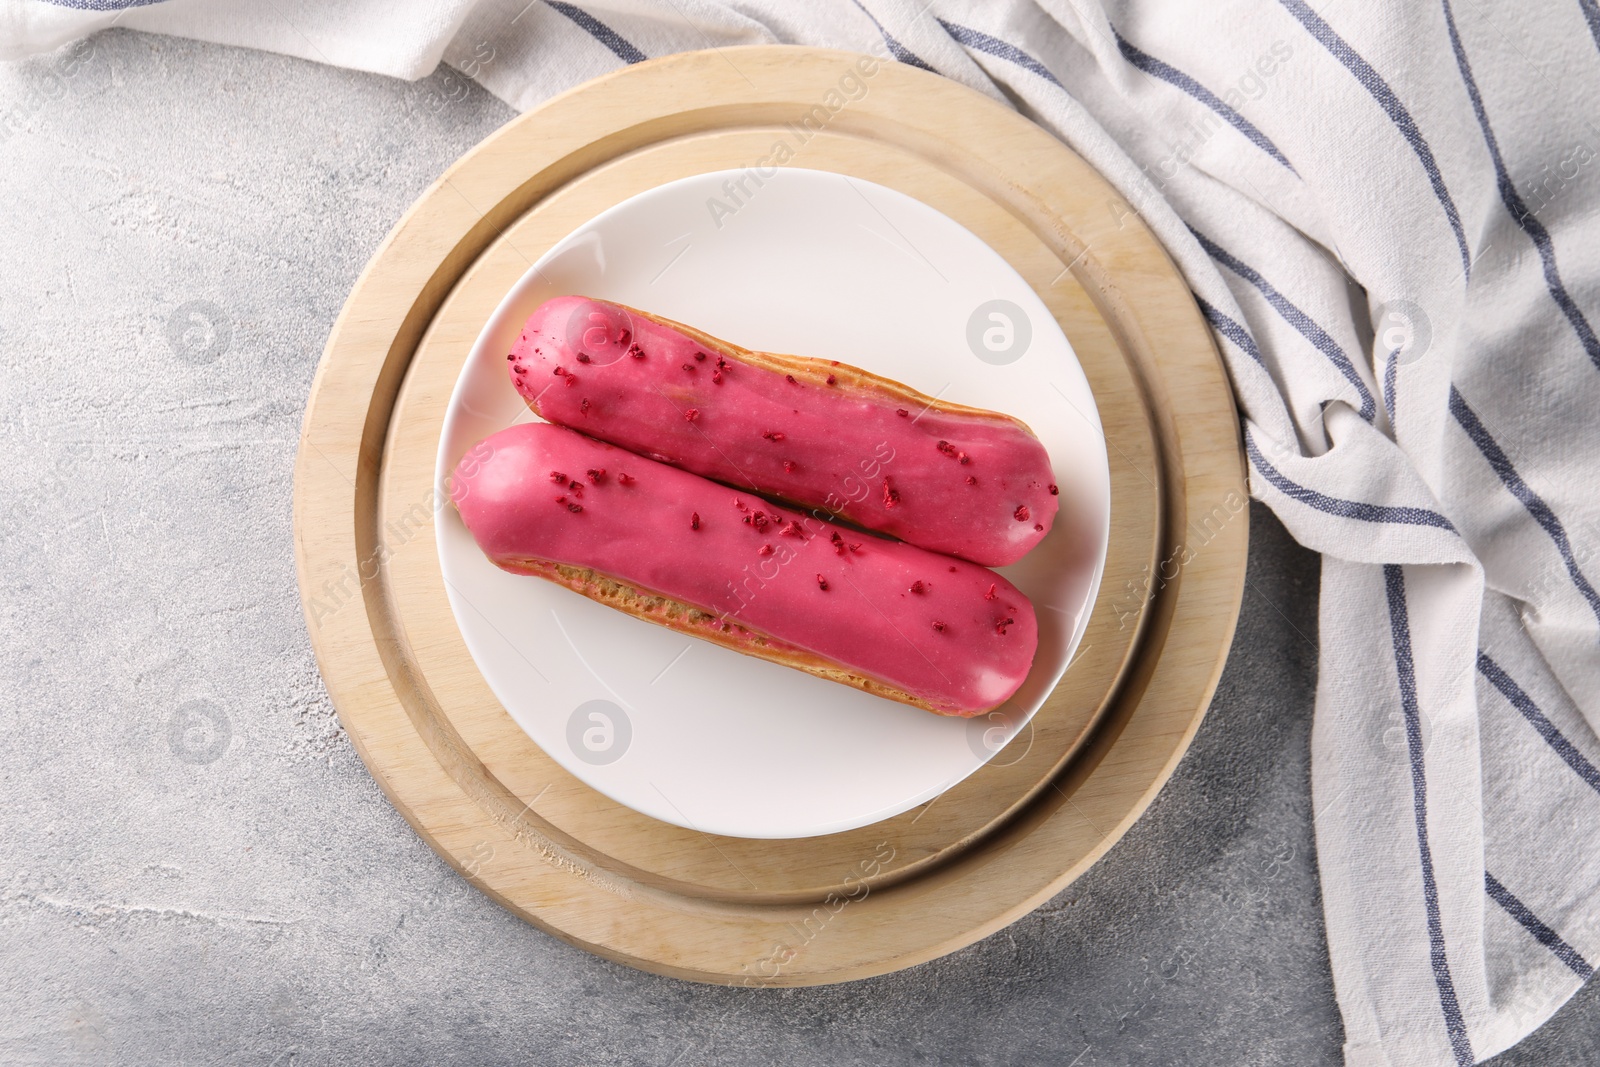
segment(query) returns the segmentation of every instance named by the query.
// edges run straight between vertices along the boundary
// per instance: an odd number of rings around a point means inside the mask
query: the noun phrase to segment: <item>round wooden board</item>
[[[485,892],[541,928],[600,955],[664,974],[731,984],[812,985],[879,974],[942,955],[1006,926],[1058,892],[1127,830],[1170,774],[1202,718],[1228,650],[1242,592],[1247,538],[1244,471],[1236,414],[1213,340],[1175,266],[1114,190],[1052,136],[989,99],[933,74],[846,53],[783,46],[671,55],[586,84],[515,120],[454,165],[397,226],[359,280],[332,333],[308,403],[296,473],[295,534],[301,591],[320,668],[348,733],[387,795],[430,844]],[[1095,393],[1112,466],[1112,541],[1104,578],[1078,657],[1030,726],[981,770],[921,808],[854,831],[794,841],[717,837],[663,823],[618,805],[571,776],[518,729],[489,691],[453,622],[436,553],[433,466],[446,404],[465,357],[498,300],[543,252],[581,223],[630,196],[681,176],[767,162],[779,140],[795,149],[785,163],[869,179],[925,201],[978,234],[1029,281],[1071,340]],[[751,768],[751,787],[782,768]]]

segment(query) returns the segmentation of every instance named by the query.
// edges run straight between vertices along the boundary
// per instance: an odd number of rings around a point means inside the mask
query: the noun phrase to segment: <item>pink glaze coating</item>
[[[1005,578],[975,564],[834,525],[556,426],[528,423],[493,434],[467,453],[450,482],[450,496],[480,548],[498,566],[520,573],[543,573],[534,564],[541,560],[587,568],[641,590],[674,599],[714,616],[698,625],[721,629],[723,619],[766,636],[779,647],[807,651],[923,699],[944,714],[970,715],[996,707],[1016,691],[1031,668],[1037,645],[1037,621],[1031,602]]]
[[[542,418],[713,479],[809,507],[824,507],[850,521],[932,550],[996,567],[1016,562],[1047,534],[1057,513],[1058,499],[1048,455],[1036,437],[1017,421],[991,413],[951,412],[917,403],[870,382],[850,384],[853,368],[842,368],[829,383],[830,364],[820,361],[790,374],[723,355],[681,332],[615,305],[575,295],[549,299],[532,314],[508,359],[510,376],[524,399]]]

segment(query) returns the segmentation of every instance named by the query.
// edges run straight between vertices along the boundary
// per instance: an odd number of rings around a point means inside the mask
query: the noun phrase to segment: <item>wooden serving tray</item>
[[[1060,891],[1123,834],[1171,774],[1205,712],[1230,643],[1243,589],[1247,536],[1245,475],[1237,418],[1213,339],[1175,266],[1113,188],[1052,136],[986,97],[927,72],[846,53],[794,47],[754,47],[677,55],[627,68],[576,89],[513,121],[450,168],[402,219],[361,276],[334,328],[308,401],[296,471],[295,530],[300,589],[319,666],[350,738],[387,795],[429,844],[487,894],[542,929],[602,956],[663,974],[725,984],[813,985],[876,975],[940,956],[1008,925]],[[719,837],[665,824],[617,804],[572,777],[519,730],[488,689],[453,622],[434,543],[433,465],[446,403],[471,345],[502,296],[543,252],[577,226],[626,198],[678,177],[769,161],[776,140],[796,141],[807,135],[789,164],[865,178],[921,199],[977,233],[1027,279],[1069,336],[1097,398],[1111,462],[1112,531],[1104,581],[1077,659],[1030,725],[980,770],[927,805],[858,830],[794,841]],[[853,69],[865,93],[829,96]],[[782,768],[750,768],[753,787]]]

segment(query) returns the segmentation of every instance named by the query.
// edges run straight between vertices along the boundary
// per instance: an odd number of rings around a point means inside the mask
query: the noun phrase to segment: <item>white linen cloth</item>
[[[1588,978],[1600,951],[1600,559],[1600,6],[1593,0],[1510,6],[1467,0],[1376,5],[1342,0],[1230,0],[1202,7],[1170,0],[931,1],[625,0],[466,0],[319,4],[308,0],[0,1],[0,57],[32,55],[112,24],[276,51],[411,79],[428,75],[441,58],[520,109],[623,64],[682,50],[777,41],[857,49],[930,69],[1014,105],[1096,165],[1165,242],[1215,328],[1244,417],[1252,489],[1302,543],[1323,553],[1320,671],[1312,746],[1316,836],[1332,964],[1351,1066],[1468,1064],[1505,1050],[1545,1020]]]

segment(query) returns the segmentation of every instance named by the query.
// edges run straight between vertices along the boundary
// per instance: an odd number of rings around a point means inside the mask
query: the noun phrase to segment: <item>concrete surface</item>
[[[291,476],[299,417],[323,341],[357,273],[402,211],[449,162],[513,115],[509,108],[446,73],[414,85],[253,53],[113,31],[73,58],[0,67],[0,364],[0,995],[0,1064],[936,1064],[1339,1064],[1342,1038],[1325,951],[1310,821],[1307,746],[1315,673],[1317,562],[1256,505],[1249,587],[1232,659],[1196,745],[1146,817],[1100,865],[1041,911],[978,945],[911,971],[843,987],[779,991],[720,989],[657,978],[587,956],[515,920],[452,874],[391,810],[343,735],[314,668],[294,586],[290,527]],[[1497,1064],[1600,1062],[1600,997],[1591,986],[1541,1032]]]

